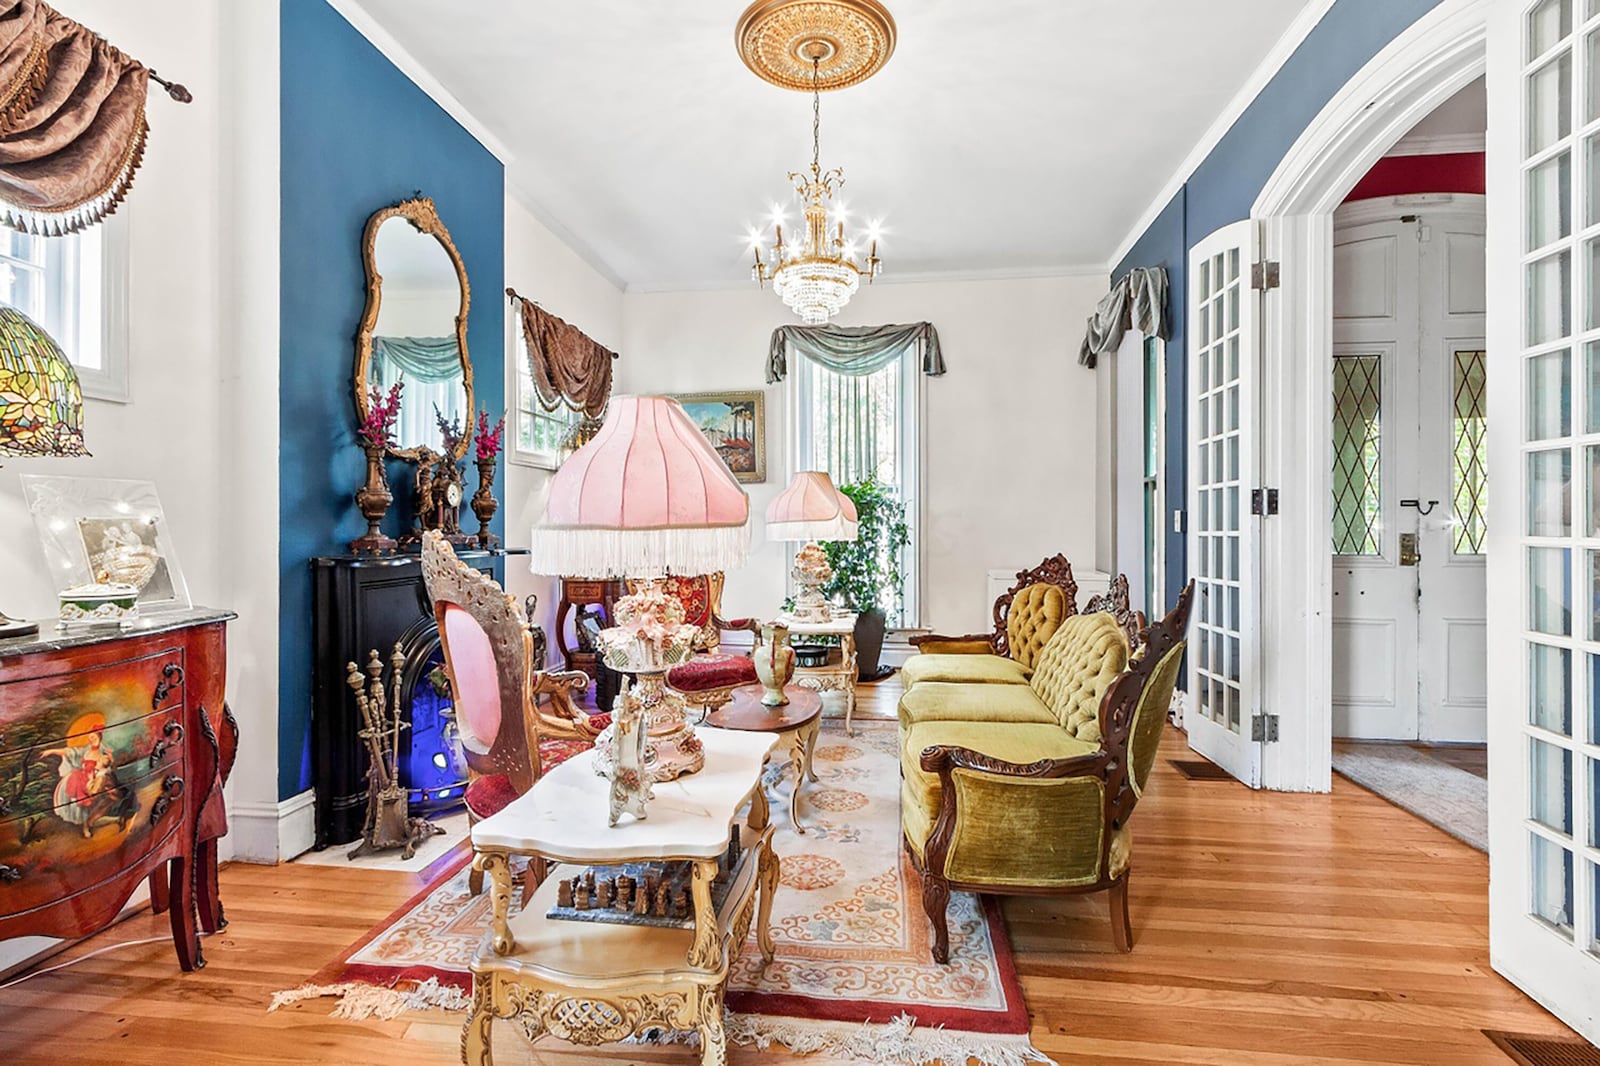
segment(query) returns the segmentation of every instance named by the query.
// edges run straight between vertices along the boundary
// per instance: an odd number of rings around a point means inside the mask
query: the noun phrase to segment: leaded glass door
[[[1253,788],[1260,785],[1260,743],[1251,738],[1256,693],[1257,539],[1259,520],[1250,513],[1256,470],[1258,293],[1251,288],[1251,266],[1257,259],[1257,224],[1246,220],[1220,229],[1190,249],[1190,309],[1188,330],[1189,454],[1188,553],[1196,590],[1190,645],[1185,723],[1190,746]]]
[[[1600,595],[1600,256],[1600,0],[1495,0],[1488,29],[1489,307],[1487,357],[1489,482],[1487,532],[1489,606],[1490,942],[1493,966],[1592,1041],[1600,1041]]]

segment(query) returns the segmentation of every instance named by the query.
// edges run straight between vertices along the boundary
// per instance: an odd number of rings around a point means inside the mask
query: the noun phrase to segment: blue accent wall
[[[1113,279],[1136,267],[1164,266],[1168,269],[1172,329],[1166,356],[1166,487],[1168,513],[1163,519],[1166,538],[1166,592],[1170,604],[1188,578],[1184,535],[1172,533],[1170,510],[1186,506],[1187,468],[1186,315],[1188,299],[1187,250],[1220,227],[1248,217],[1252,204],[1289,149],[1333,96],[1387,44],[1438,4],[1438,0],[1338,0],[1236,121],[1114,269]]]
[[[504,175],[502,163],[389,61],[324,0],[281,0],[281,199],[280,536],[279,797],[288,798],[310,788],[311,594],[310,557],[344,553],[346,544],[366,530],[352,497],[364,479],[365,460],[356,443],[353,394],[354,340],[366,300],[361,243],[364,224],[374,211],[419,194],[433,198],[466,266],[472,293],[467,332],[477,406],[497,415],[504,409]],[[392,464],[390,474],[398,498],[385,527],[394,536],[408,513],[409,464]],[[503,469],[497,473],[496,493],[503,498]],[[469,465],[468,492],[475,486],[476,472]]]

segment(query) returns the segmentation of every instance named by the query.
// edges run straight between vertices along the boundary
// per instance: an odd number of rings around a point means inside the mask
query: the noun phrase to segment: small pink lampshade
[[[773,540],[806,541],[848,541],[857,539],[858,517],[854,503],[835,487],[828,473],[821,471],[800,471],[795,474],[789,486],[769,504],[766,512],[767,536]]]
[[[663,396],[615,396],[600,432],[565,461],[551,481],[544,520],[532,530],[531,567],[536,573],[588,577],[652,576],[663,574],[698,575],[742,566],[748,550],[749,498],[704,435],[677,402]]]

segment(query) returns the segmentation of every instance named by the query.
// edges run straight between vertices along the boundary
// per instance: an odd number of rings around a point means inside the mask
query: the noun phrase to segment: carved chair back
[[[1131,652],[1135,655],[1141,654],[1141,644],[1148,622],[1142,611],[1132,609],[1128,580],[1125,574],[1118,574],[1111,582],[1107,592],[1090,598],[1084,605],[1081,614],[1103,612],[1111,614],[1127,636]]]
[[[537,725],[527,706],[532,641],[520,605],[490,576],[458,560],[448,542],[435,530],[423,534],[422,562],[424,579],[439,629],[460,737],[468,766],[477,775],[506,774],[518,795],[528,790],[540,777]]]
[[[1058,553],[1031,569],[1017,572],[1017,583],[996,600],[993,607],[993,632],[991,641],[995,654],[1009,657],[1032,669],[1038,655],[1064,619],[1076,613],[1077,586],[1072,574],[1072,567],[1064,555]]]
[[[655,584],[667,595],[677,599],[684,608],[685,624],[694,626],[698,631],[694,644],[694,651],[715,653],[720,650],[720,627],[721,599],[725,582],[724,572],[717,571],[710,574],[684,577],[676,575],[655,579]],[[627,582],[628,593],[635,594],[645,585],[645,579],[629,578]]]
[[[1185,635],[1195,587],[1192,580],[1184,589],[1172,610],[1159,622],[1145,631],[1145,652],[1106,693],[1100,710],[1104,751],[1109,753],[1106,786],[1108,829],[1122,828],[1143,792],[1156,757],[1185,650]]]

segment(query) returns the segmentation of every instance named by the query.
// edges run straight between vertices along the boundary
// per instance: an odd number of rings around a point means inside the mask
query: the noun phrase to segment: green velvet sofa
[[[923,877],[923,904],[933,927],[933,957],[947,963],[949,951],[946,909],[951,889],[1008,894],[1051,894],[1109,890],[1117,948],[1132,950],[1126,893],[1133,846],[1128,821],[1153,765],[1179,671],[1193,589],[1192,583],[1167,616],[1131,644],[1122,618],[1105,611],[1069,615],[1058,622],[1023,680],[942,680],[926,675],[910,684],[899,703],[902,778],[901,809],[903,842]]]

